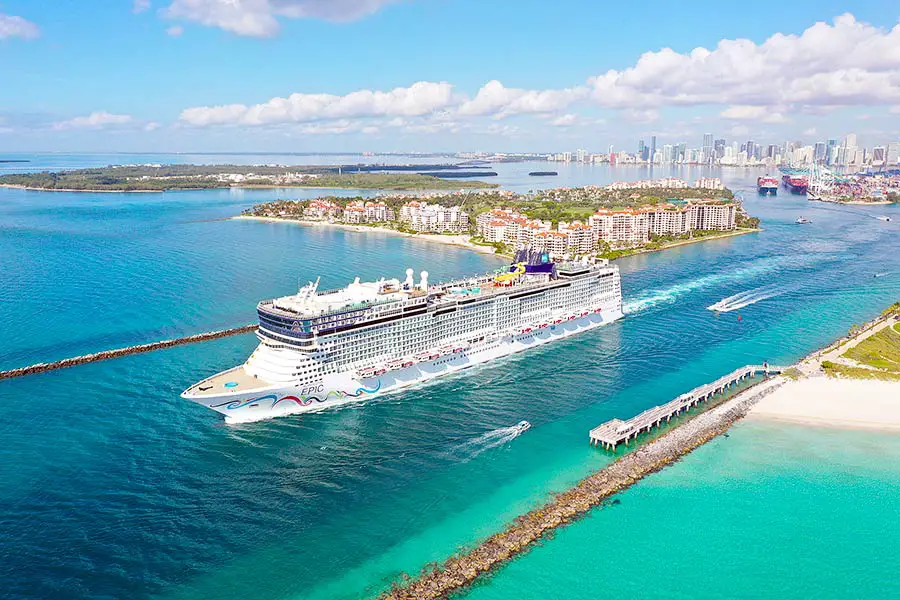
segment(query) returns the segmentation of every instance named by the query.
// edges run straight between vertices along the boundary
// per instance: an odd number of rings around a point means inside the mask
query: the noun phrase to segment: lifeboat
[[[413,361],[409,360],[402,362],[401,367],[404,368],[411,367],[414,363]]]
[[[386,373],[386,369],[382,368],[381,368],[374,370],[374,375],[377,376],[378,376],[382,375]]]
[[[546,323],[541,323],[539,326],[539,328],[545,328],[550,324]]]
[[[554,326],[555,325],[557,325],[563,322],[563,320],[561,319],[557,319],[553,321]]]
[[[589,312],[583,312],[581,315],[581,317],[585,317],[589,315]]]
[[[530,327],[529,327],[521,330],[521,333],[528,333],[532,332],[532,328]]]
[[[598,308],[593,311],[594,313],[598,313],[602,312],[602,308]]]

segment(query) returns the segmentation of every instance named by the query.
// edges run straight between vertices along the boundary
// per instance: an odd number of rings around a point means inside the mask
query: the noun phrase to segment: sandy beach
[[[399,236],[408,237],[465,248],[485,254],[496,254],[495,248],[476,244],[472,242],[469,235],[455,235],[412,233],[401,232],[390,228],[318,221],[310,221],[298,219],[287,219],[271,217],[262,217],[241,215],[232,218],[238,220],[248,220],[298,224],[302,226],[336,228],[363,233],[370,233],[374,232]]]
[[[762,399],[750,412],[749,418],[794,422],[807,425],[900,431],[900,382],[869,380],[836,379],[823,377],[815,377],[788,383],[772,394]]]

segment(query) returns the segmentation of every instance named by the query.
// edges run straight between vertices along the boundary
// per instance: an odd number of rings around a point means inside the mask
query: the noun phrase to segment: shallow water
[[[871,218],[897,208],[842,210],[790,197],[764,200],[748,194],[748,210],[764,219],[764,232],[619,260],[629,317],[611,326],[484,367],[336,411],[241,426],[225,426],[216,414],[178,399],[179,392],[201,377],[243,361],[255,345],[250,335],[145,354],[0,383],[5,414],[0,426],[0,519],[0,580],[11,598],[358,598],[380,591],[401,571],[414,572],[472,542],[609,460],[587,445],[587,430],[612,416],[626,417],[749,362],[790,362],[874,315],[900,296],[900,277],[875,273],[900,272],[900,226]],[[429,269],[432,279],[496,268],[496,259],[451,247],[394,236],[222,219],[266,198],[316,195],[312,190],[182,192],[170,194],[64,194],[0,189],[0,369],[254,321],[256,300],[282,294],[321,274],[326,288],[352,279],[401,274],[407,266]],[[829,509],[833,498],[809,483],[807,513],[787,530],[867,547],[869,533],[846,514],[825,528],[818,514]],[[563,581],[569,560],[601,560],[576,543],[570,556],[541,564],[533,588],[517,590],[536,598],[545,581]],[[719,316],[706,308],[717,301],[768,285],[782,293]],[[823,450],[814,457],[786,460],[793,470],[829,469],[830,453]],[[811,579],[816,569],[794,551],[784,557],[784,570]],[[671,505],[649,501],[632,519],[649,523]],[[742,437],[764,463],[768,446],[751,445],[771,434],[749,429]],[[716,468],[744,474],[746,459],[723,454]],[[711,548],[728,547],[732,538],[727,526],[709,530]],[[491,437],[525,418],[535,426],[516,438]],[[749,189],[757,173],[731,173],[736,186]],[[760,563],[749,563],[747,582],[764,577]],[[761,520],[759,538],[782,534]],[[588,570],[587,580],[604,586],[605,574]],[[680,464],[660,476],[696,473]],[[872,449],[872,464],[886,463],[882,450]],[[801,213],[813,220],[811,227],[792,224]],[[616,552],[646,552],[624,544]]]

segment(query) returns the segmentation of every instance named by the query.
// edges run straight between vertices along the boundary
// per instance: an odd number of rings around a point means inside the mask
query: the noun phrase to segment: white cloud
[[[803,131],[803,135],[807,137],[811,137],[816,135],[817,134],[817,130],[814,126]]]
[[[375,12],[384,6],[399,0],[173,0],[165,12],[166,17],[198,22],[204,25],[215,27],[240,35],[258,37],[270,37],[276,35],[280,29],[279,18],[294,19],[312,18],[338,22],[354,20]]]
[[[767,123],[784,123],[788,120],[784,115],[775,108],[763,106],[741,105],[729,107],[719,114],[724,118],[738,120],[748,120],[759,121]]]
[[[749,128],[745,126],[741,125],[736,125],[731,128],[730,132],[733,137],[743,137],[749,134]]]
[[[136,14],[142,13],[150,9],[151,5],[151,0],[134,0],[133,5],[132,12]]]
[[[558,127],[567,127],[576,124],[579,120],[579,115],[570,113],[555,118],[551,121],[551,125]]]
[[[259,125],[295,122],[299,123],[342,118],[383,117],[408,117],[425,115],[449,106],[452,101],[452,87],[449,83],[418,82],[407,88],[396,88],[388,92],[361,90],[342,96],[326,94],[308,94],[296,93],[284,98],[274,98],[264,103],[251,106],[236,104],[220,106],[210,106],[187,108],[181,114],[181,120],[195,126],[218,125]]]
[[[655,122],[659,120],[660,116],[658,111],[654,109],[626,109],[621,112],[621,118],[630,123],[641,124],[647,124]]]
[[[86,128],[92,128],[97,129],[112,126],[124,125],[132,123],[133,119],[130,115],[113,114],[103,111],[97,111],[85,116],[76,117],[69,120],[57,122],[53,124],[53,129],[60,130]]]
[[[900,114],[900,105],[896,105],[889,108],[889,113],[892,114]]]
[[[492,80],[483,86],[473,99],[463,102],[458,110],[459,114],[474,116],[491,114],[503,117],[516,114],[543,113],[558,111],[564,109],[577,100],[586,96],[588,91],[584,88],[578,87],[556,90],[529,90],[513,88],[506,88],[500,81]]]
[[[173,37],[177,37],[181,36],[184,32],[183,26],[178,25],[170,27],[165,30],[168,35]]]
[[[147,122],[144,126],[143,129],[148,132],[153,131],[157,129],[162,126],[157,122],[153,121],[149,121],[151,122]]]
[[[785,107],[790,110],[799,110],[804,106],[879,104],[900,102],[900,24],[887,31],[858,21],[848,13],[835,19],[833,24],[818,22],[799,35],[775,34],[759,45],[749,40],[721,40],[714,50],[699,47],[684,55],[668,48],[643,54],[634,66],[621,71],[611,70],[590,80],[593,99],[601,105],[616,108],[730,104],[751,107]]]
[[[40,31],[37,25],[19,16],[13,16],[0,13],[0,40],[11,38],[32,39],[36,38],[40,35]]]

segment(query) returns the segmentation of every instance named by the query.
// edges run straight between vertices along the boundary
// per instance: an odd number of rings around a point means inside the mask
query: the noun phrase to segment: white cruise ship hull
[[[549,323],[544,327],[534,326],[530,332],[507,333],[458,351],[445,354],[435,359],[422,361],[375,376],[359,378],[350,373],[328,374],[317,382],[300,384],[287,383],[241,391],[237,390],[214,395],[198,395],[185,393],[184,397],[224,415],[227,423],[246,423],[280,416],[313,412],[361,401],[491,361],[605,325],[622,317],[621,307],[617,304],[610,304],[595,312],[556,324]]]

